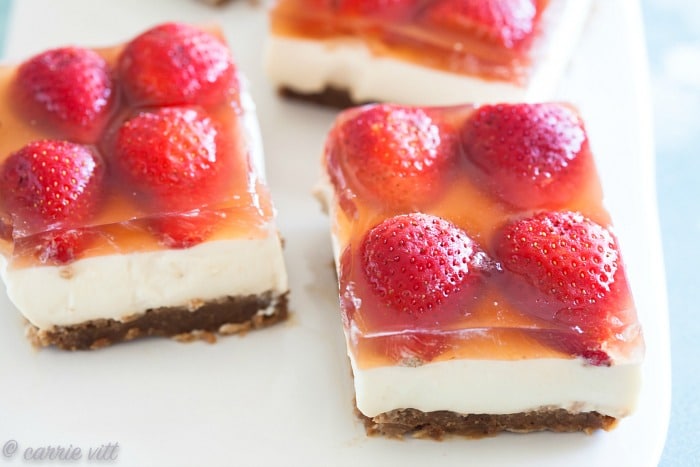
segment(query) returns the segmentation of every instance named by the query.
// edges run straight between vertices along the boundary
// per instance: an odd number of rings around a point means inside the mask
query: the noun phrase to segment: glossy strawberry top
[[[30,58],[16,68],[0,69],[0,88],[8,104],[0,109],[3,124],[0,128],[0,233],[3,237],[3,255],[12,257],[16,265],[64,264],[90,255],[169,248],[188,248],[211,238],[254,234],[265,225],[271,213],[266,191],[254,174],[245,136],[235,65],[220,34],[179,23],[167,23],[148,30],[123,46],[97,50],[75,47],[56,48]]]
[[[376,55],[395,56],[427,66],[465,74],[476,74],[488,79],[521,82],[526,79],[530,49],[539,32],[541,17],[550,0],[280,0],[272,13],[272,29],[275,34],[298,37],[327,38],[352,36],[363,39]]]
[[[584,124],[575,109],[563,103],[468,106],[444,108],[417,108],[384,104],[353,108],[340,114],[327,139],[324,162],[337,204],[332,211],[341,254],[339,269],[343,318],[360,365],[415,364],[453,358],[485,358],[508,359],[577,356],[594,365],[609,365],[615,357],[630,356],[640,349],[642,340],[619,248],[605,210]]]

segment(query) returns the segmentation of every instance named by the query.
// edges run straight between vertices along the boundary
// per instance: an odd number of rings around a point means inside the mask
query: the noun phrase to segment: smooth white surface
[[[262,71],[262,45],[266,21],[262,10],[240,1],[222,9],[212,9],[192,0],[165,0],[105,2],[82,0],[16,0],[7,43],[8,57],[15,60],[60,43],[107,44],[123,40],[160,21],[173,19],[223,23],[241,69],[247,74],[260,117],[267,160],[268,178],[279,213],[278,224],[286,240],[285,254],[289,269],[293,317],[289,323],[241,337],[222,338],[215,346],[199,343],[185,345],[161,339],[144,340],[93,352],[33,351],[24,338],[21,319],[6,299],[0,299],[0,371],[4,377],[0,392],[0,444],[15,438],[21,448],[72,443],[83,448],[119,441],[118,465],[184,465],[441,465],[634,466],[655,465],[661,452],[668,420],[670,393],[668,319],[657,218],[647,76],[638,6],[633,0],[597,0],[576,59],[559,95],[576,103],[584,114],[598,161],[608,206],[614,216],[648,344],[638,411],[610,433],[559,435],[555,434],[507,435],[476,441],[453,439],[440,443],[416,440],[401,442],[367,437],[352,412],[352,387],[339,314],[327,220],[310,193],[319,176],[318,162],[321,146],[336,112],[279,99]],[[6,464],[23,465],[20,454]]]
[[[452,105],[466,102],[513,101],[534,101],[551,98],[556,91],[570,57],[588,17],[591,0],[553,0],[543,17],[544,33],[533,45],[534,64],[526,86],[495,80],[484,80],[477,77],[452,73],[386,57],[375,57],[362,40],[354,40],[347,37],[317,40],[273,35],[267,40],[265,63],[267,75],[274,82],[301,93],[317,93],[329,86],[348,90],[354,102],[363,102],[380,100],[413,105]]]

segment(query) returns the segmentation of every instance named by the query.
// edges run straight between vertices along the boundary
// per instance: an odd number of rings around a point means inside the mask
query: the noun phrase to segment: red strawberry
[[[0,194],[5,210],[11,213],[15,236],[23,236],[30,233],[60,226],[64,227],[79,226],[95,213],[101,193],[104,167],[98,155],[88,147],[64,141],[41,140],[31,143],[9,156],[3,165],[0,174]]]
[[[521,295],[526,311],[573,328],[604,334],[618,320],[613,314],[619,312],[629,294],[616,240],[610,231],[575,212],[544,212],[531,217],[515,221],[505,227],[498,238],[495,250],[504,268],[529,285]]]
[[[175,23],[166,23],[144,32],[128,44],[119,59],[119,69],[128,97],[138,105],[176,105],[195,104],[204,105],[215,104],[227,96],[231,96],[235,93],[237,84],[234,64],[228,49],[221,40],[206,32],[185,24]]]
[[[477,109],[467,121],[461,133],[463,148],[467,158],[475,167],[477,179],[503,201],[522,208],[549,207],[558,207],[571,199],[580,187],[591,158],[586,133],[582,123],[574,111],[563,105],[550,103],[544,104],[487,105]]]
[[[341,198],[351,199],[356,195],[366,197],[383,207],[406,210],[424,205],[438,197],[444,184],[444,168],[454,160],[455,149],[450,138],[441,133],[440,127],[422,109],[391,105],[373,105],[357,111],[332,131],[326,150],[327,164],[332,180]]]
[[[465,232],[446,220],[426,214],[414,213],[389,218],[369,231],[361,242],[359,253],[362,274],[378,303],[376,310],[365,309],[364,313],[377,313],[367,319],[392,323],[419,322],[426,324],[436,324],[465,316],[464,304],[473,298],[474,289],[480,281],[480,274],[487,267],[488,261],[485,255]]]
[[[395,14],[406,13],[408,9],[417,6],[419,0],[338,0],[337,7],[339,13],[344,14],[368,16],[383,16],[388,13]]]
[[[203,211],[194,213],[169,215],[157,218],[151,222],[151,228],[159,237],[162,244],[169,248],[178,249],[189,248],[205,241],[213,232],[217,225],[221,222],[225,215],[216,212],[208,211]]]
[[[507,48],[514,48],[530,36],[534,29],[537,12],[536,2],[532,0],[443,0],[434,3],[426,12],[428,21],[441,28],[450,28],[474,34],[481,38],[498,44]]]
[[[16,80],[20,107],[33,119],[48,127],[56,127],[59,131],[58,136],[65,137],[82,142],[95,142],[105,124],[114,98],[114,87],[106,61],[94,51],[75,47],[67,47],[47,51],[32,58],[20,66]]]
[[[124,123],[117,132],[114,153],[117,165],[136,191],[147,195],[153,203],[160,208],[172,210],[190,210],[213,199],[222,170],[222,159],[220,153],[220,134],[217,124],[201,109],[185,107],[169,107],[139,114]]]
[[[592,335],[590,332],[582,335],[579,330],[572,331],[572,330],[534,329],[528,329],[523,331],[542,343],[565,354],[583,358],[588,364],[596,366],[610,366],[612,360],[609,354],[603,348],[603,342],[600,338],[600,335]]]
[[[37,235],[17,239],[15,243],[15,253],[22,256],[34,256],[43,264],[49,264],[60,265],[69,263],[79,258],[90,246],[97,236],[96,232],[86,229],[67,229],[69,230],[50,231],[41,233]]]

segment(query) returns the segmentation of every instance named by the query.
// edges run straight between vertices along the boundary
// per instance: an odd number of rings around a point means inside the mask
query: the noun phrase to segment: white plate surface
[[[93,352],[34,351],[24,338],[22,319],[0,291],[0,445],[15,439],[20,447],[13,457],[1,459],[2,465],[22,465],[25,448],[71,446],[83,449],[78,465],[88,465],[88,449],[118,442],[116,465],[420,465],[644,466],[657,464],[665,437],[670,405],[670,369],[668,319],[656,203],[647,70],[639,5],[633,0],[598,0],[559,97],[578,104],[586,120],[606,195],[606,202],[616,224],[647,340],[644,382],[638,410],[611,433],[504,435],[483,440],[399,441],[365,437],[363,428],[352,413],[352,384],[341,331],[327,222],[310,192],[319,175],[318,160],[324,136],[335,115],[334,111],[280,99],[262,72],[262,51],[267,26],[264,8],[242,1],[217,10],[191,0],[107,1],[74,0],[15,0],[9,26],[6,61],[16,62],[43,49],[68,44],[103,46],[120,42],[161,21],[172,20],[222,24],[241,70],[248,76],[262,126],[269,180],[279,213],[279,226],[286,239],[286,258],[291,280],[293,318],[289,323],[240,337],[223,338],[216,344],[181,344],[165,339],[148,339]]]

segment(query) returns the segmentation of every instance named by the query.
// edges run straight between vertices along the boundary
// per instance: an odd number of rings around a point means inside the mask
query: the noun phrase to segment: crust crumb
[[[73,268],[69,266],[64,267],[60,268],[59,272],[59,276],[63,279],[69,280],[69,279],[73,278],[74,274]]]

